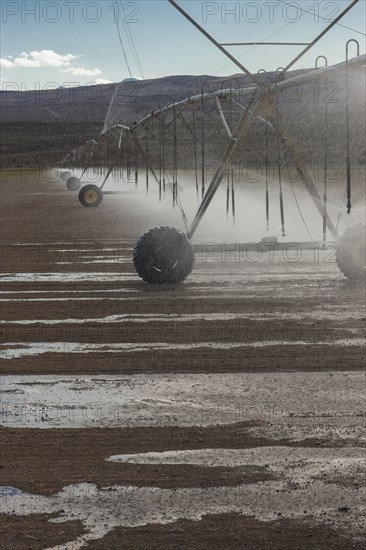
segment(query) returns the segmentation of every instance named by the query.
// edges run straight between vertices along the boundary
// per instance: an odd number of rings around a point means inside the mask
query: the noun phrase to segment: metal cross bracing
[[[212,36],[192,17],[180,6],[176,0],[168,0],[169,3],[176,9],[194,26],[212,43],[234,63],[238,67],[256,84],[260,85],[256,76],[251,73],[242,63],[223,47],[226,45],[243,45],[239,43],[236,44],[220,43]],[[284,73],[287,71],[302,57],[324,36],[360,1],[358,0],[353,0],[326,28],[309,43],[307,43],[305,49],[303,50],[291,61],[287,65],[284,69]],[[294,43],[285,43],[289,45],[294,45]],[[303,43],[299,45],[305,45]]]
[[[346,61],[329,67],[325,56],[318,56],[314,70],[295,76],[287,77],[287,71],[336,25],[360,0],[354,0],[317,36],[310,42],[285,43],[290,46],[306,46],[303,50],[284,67],[280,67],[269,80],[264,69],[253,74],[224,47],[249,43],[219,42],[204,29],[174,0],[167,1],[192,24],[248,77],[253,84],[247,86],[206,91],[179,100],[153,111],[131,125],[117,123],[103,132],[101,141],[115,135],[118,140],[117,152],[98,190],[89,200],[79,200],[85,206],[97,206],[101,201],[100,193],[114,168],[127,163],[128,173],[134,163],[136,186],[138,179],[138,157],[145,167],[146,175],[146,190],[149,190],[149,176],[153,178],[158,187],[160,201],[167,185],[171,188],[173,206],[179,206],[186,229],[187,240],[191,240],[222,181],[226,178],[227,186],[226,211],[228,215],[231,195],[232,214],[235,218],[235,196],[233,168],[231,164],[235,155],[253,128],[254,121],[264,123],[266,154],[266,223],[269,228],[268,155],[267,149],[270,131],[276,142],[280,200],[282,235],[285,236],[285,222],[281,175],[281,164],[284,158],[296,168],[297,173],[323,220],[323,239],[325,243],[327,229],[335,239],[338,225],[333,223],[327,211],[327,172],[328,146],[326,129],[324,149],[324,189],[321,197],[307,168],[302,152],[285,124],[279,108],[279,96],[293,87],[341,74],[346,76],[347,168],[347,212],[351,212],[351,179],[349,111],[349,77],[358,76],[366,64],[366,57],[360,53],[357,41],[349,40],[346,46]],[[189,225],[180,199],[178,185],[178,143],[193,139],[194,174],[199,206],[191,224]],[[213,111],[221,122],[226,142],[215,170],[207,186],[205,170],[206,158],[208,153],[205,137],[213,127],[211,117]],[[145,278],[144,270],[140,271],[140,250],[137,245],[138,252],[135,264],[137,271],[145,280],[154,279],[156,273]],[[350,60],[349,47],[353,41],[357,46],[357,57]],[[319,68],[319,60],[325,61],[324,67]],[[325,111],[325,128],[328,122],[326,106]],[[127,146],[127,161],[122,157]],[[298,202],[294,193],[296,203],[305,224]],[[131,147],[135,153],[131,161]],[[257,42],[254,45],[270,44]],[[164,278],[156,282],[167,282]],[[271,45],[284,45],[280,42]],[[147,237],[157,238],[155,234]],[[231,108],[226,111],[227,104]]]
[[[300,59],[346,15],[360,0],[354,0],[317,36],[294,58],[281,71],[277,71],[275,82],[268,84],[264,84],[257,75],[253,75],[242,63],[223,47],[227,45],[243,45],[238,43],[220,43],[213,37],[178,4],[176,0],[167,0],[176,9],[212,43],[249,77],[256,86],[256,92],[247,109],[243,114],[233,134],[208,188],[187,235],[190,240],[193,236],[216,192],[225,174],[225,168],[241,142],[249,132],[253,123],[254,115],[262,117],[269,121],[276,132],[289,160],[293,162],[300,178],[304,184],[319,212],[324,216],[324,204],[305,165],[300,152],[288,130],[285,131],[277,106],[277,97],[273,100],[273,91],[276,96],[278,92],[293,81],[300,82],[297,78],[284,81],[286,72]],[[337,231],[327,213],[325,217],[327,227],[334,238],[337,236]],[[348,54],[345,66],[347,72],[349,69]],[[347,168],[347,179],[350,180],[350,170]],[[307,81],[312,78],[308,73],[305,77]],[[223,119],[224,127],[228,130],[225,120]],[[349,153],[346,160],[349,167]],[[223,114],[218,103],[221,116]],[[319,71],[316,76],[318,79]]]
[[[340,73],[356,74],[365,63],[365,56],[360,56],[333,66],[318,69],[298,76],[265,84],[260,70],[256,76],[261,80],[261,86],[249,86],[241,88],[226,88],[210,92],[204,92],[180,100],[150,113],[137,122],[130,126],[120,123],[114,125],[103,133],[104,138],[114,133],[118,139],[116,161],[107,171],[100,187],[102,190],[114,167],[118,165],[119,153],[132,139],[151,174],[159,186],[159,176],[147,159],[143,145],[144,137],[141,136],[149,130],[149,140],[150,144],[159,139],[154,122],[159,121],[156,126],[161,128],[164,135],[174,139],[173,125],[177,117],[191,137],[199,142],[200,138],[197,126],[193,131],[193,125],[185,117],[185,112],[202,104],[212,103],[211,111],[215,107],[221,121],[228,140],[228,148],[219,161],[217,171],[212,181],[208,186],[196,216],[187,233],[191,238],[225,174],[225,167],[248,133],[255,119],[266,123],[281,133],[281,140],[290,160],[294,162],[296,166],[301,179],[315,201],[316,205],[320,211],[319,198],[315,192],[315,187],[298,150],[295,146],[295,141],[291,138],[292,147],[286,142],[286,138],[290,138],[289,129],[284,133],[283,125],[276,124],[278,112],[273,110],[277,102],[276,95],[296,85],[317,80],[323,77],[329,78]],[[241,110],[241,117],[233,122],[239,125],[236,130],[233,126],[229,127],[222,105],[222,101],[232,103],[238,107],[237,115]],[[205,117],[206,131],[210,124],[212,118],[206,113]],[[327,224],[331,234],[335,235],[334,225],[328,220]],[[189,138],[179,136],[179,142]]]

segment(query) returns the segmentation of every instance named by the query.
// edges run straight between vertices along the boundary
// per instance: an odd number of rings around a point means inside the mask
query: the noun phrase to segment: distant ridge
[[[110,102],[117,88],[116,100],[121,108],[121,118],[125,123],[130,123],[149,112],[177,100],[182,99],[190,95],[201,93],[203,87],[205,91],[212,91],[222,87],[239,87],[250,85],[252,81],[246,76],[239,73],[228,77],[218,77],[206,75],[178,75],[140,81],[127,79],[117,84],[103,84],[91,86],[82,86],[71,88],[60,87],[52,90],[0,91],[1,121],[5,123],[20,122],[55,123],[58,119],[67,122],[91,122],[104,123]],[[292,76],[306,72],[306,70],[298,70],[288,74]],[[274,73],[268,73],[267,78],[271,81],[274,77]]]

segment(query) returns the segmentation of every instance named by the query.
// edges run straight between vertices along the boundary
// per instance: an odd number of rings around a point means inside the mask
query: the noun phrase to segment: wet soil
[[[81,522],[77,521],[62,523],[49,523],[57,514],[30,515],[25,517],[0,515],[0,541],[2,550],[44,550],[52,545],[64,544],[67,549],[67,543],[71,538],[75,538],[83,534],[84,530]]]
[[[308,257],[298,264],[286,263],[239,264],[202,261],[198,256],[192,276],[180,287],[150,288],[136,277],[131,260],[131,247],[141,234],[162,221],[152,212],[143,211],[136,200],[127,193],[121,201],[107,197],[99,209],[82,209],[75,194],[66,192],[62,182],[45,180],[26,171],[5,178],[1,185],[2,299],[1,352],[13,347],[21,349],[41,343],[68,342],[99,344],[102,348],[96,353],[51,352],[2,359],[1,374],[27,376],[35,374],[117,374],[247,372],[304,372],[315,378],[318,372],[359,371],[364,370],[364,347],[360,340],[365,335],[364,292],[348,284],[333,263],[313,262]],[[275,433],[265,438],[256,437],[249,431],[255,424],[250,422],[225,426],[177,428],[162,427],[62,429],[1,428],[1,485],[14,487],[40,495],[51,495],[68,485],[87,482],[98,486],[121,485],[168,488],[256,485],[276,478],[266,467],[246,466],[233,468],[175,465],[121,464],[105,461],[110,456],[116,454],[185,449],[225,448],[250,448],[281,445],[307,447],[355,447],[359,445],[350,432],[348,438],[303,438],[298,442],[282,439]],[[360,543],[345,538],[337,526],[320,524],[304,512],[304,519],[263,522],[241,515],[208,515],[197,521],[179,520],[173,524],[114,529],[99,540],[89,542],[84,548],[109,550],[151,548],[283,550],[332,549],[360,549]],[[6,550],[41,549],[75,539],[84,529],[81,523],[48,524],[49,515],[26,516],[2,516],[1,547]],[[177,315],[202,315],[200,319],[137,322],[133,320],[101,323],[100,318],[116,315]],[[103,345],[120,342],[151,344],[150,349],[130,352],[103,350]],[[245,321],[204,319],[205,314],[247,313]],[[209,343],[244,344],[240,348],[224,349],[210,348]],[[174,349],[174,344],[193,344],[206,343],[207,347]],[[155,345],[163,342],[172,344],[172,349],[158,350]],[[175,212],[176,219],[168,216],[167,224],[179,225],[179,216]],[[246,345],[265,341],[274,345],[251,347]],[[352,481],[342,474],[342,485]],[[85,319],[85,324],[73,323],[73,319]],[[43,323],[48,320],[60,322],[52,326]],[[25,320],[31,324],[21,326],[15,322]]]
[[[330,447],[341,448],[346,442],[339,440],[310,439],[294,442],[279,439],[275,441],[252,436],[247,430],[256,423],[240,423],[232,425],[203,428],[175,428],[63,429],[49,430],[0,428],[0,436],[3,444],[1,455],[0,484],[14,486],[25,492],[49,495],[61,490],[66,485],[92,482],[98,486],[120,485],[152,486],[169,488],[178,487],[203,487],[252,483],[273,478],[273,474],[264,468],[258,467],[217,468],[182,465],[162,465],[122,464],[105,461],[112,455],[127,453],[160,452],[172,450],[215,448],[252,448],[270,445],[286,445],[290,447]],[[360,444],[350,438],[346,445],[351,446]],[[43,468],[38,468],[41,461]]]

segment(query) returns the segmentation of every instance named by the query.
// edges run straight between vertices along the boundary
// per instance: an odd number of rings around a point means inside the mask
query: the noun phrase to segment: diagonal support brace
[[[260,107],[261,101],[261,97],[257,91],[251,100],[246,111],[245,110],[237,125],[228,145],[219,164],[198,210],[187,235],[188,239],[191,239],[195,232],[208,207],[212,200],[225,174],[226,166],[234,154],[243,138],[249,131],[256,117],[256,114]]]

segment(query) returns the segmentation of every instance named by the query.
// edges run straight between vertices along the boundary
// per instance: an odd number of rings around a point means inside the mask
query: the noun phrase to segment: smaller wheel
[[[63,172],[62,171],[59,177],[66,182],[70,177],[71,179],[71,173],[67,171]]]
[[[70,177],[66,182],[66,186],[69,191],[75,191],[79,190],[81,186],[81,182],[79,178],[75,177]]]
[[[89,184],[84,186],[80,189],[79,196],[79,202],[85,207],[98,207],[101,203],[103,199],[103,195],[101,189],[97,186],[93,184]]]

